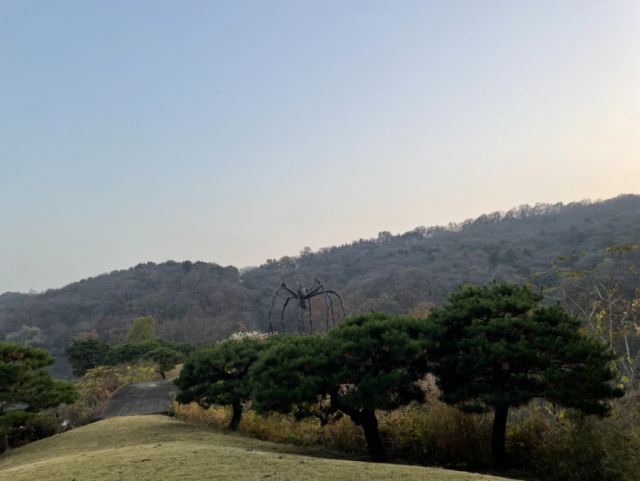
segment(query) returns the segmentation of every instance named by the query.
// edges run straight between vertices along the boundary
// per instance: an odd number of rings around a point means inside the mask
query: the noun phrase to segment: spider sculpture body
[[[340,295],[335,291],[326,289],[323,282],[317,277],[311,286],[304,287],[297,283],[295,289],[291,289],[283,282],[278,289],[274,292],[269,313],[269,334],[274,332],[271,315],[277,298],[282,292],[287,296],[284,303],[281,314],[282,332],[285,332],[284,313],[290,301],[294,300],[297,305],[298,317],[298,330],[302,335],[304,311],[308,308],[309,312],[309,322],[311,334],[313,331],[313,325],[310,300],[314,297],[319,296],[323,296],[325,301],[326,309],[326,332],[329,328],[329,314],[331,313],[334,328],[336,323],[334,308],[334,299],[338,299],[342,310],[342,317],[345,318],[345,311],[343,301]]]

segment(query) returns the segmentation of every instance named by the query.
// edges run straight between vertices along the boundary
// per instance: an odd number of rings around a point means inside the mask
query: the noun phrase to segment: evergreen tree
[[[509,408],[523,405],[535,398],[546,398],[591,414],[605,415],[609,408],[602,400],[623,395],[622,391],[611,386],[614,374],[609,367],[614,355],[598,342],[580,333],[581,322],[576,318],[569,315],[558,305],[545,307],[538,305],[543,297],[526,286],[495,282],[488,286],[464,286],[460,291],[449,296],[449,304],[432,312],[430,319],[442,329],[436,373],[443,400],[450,404],[462,405],[463,410],[474,412],[488,411],[491,407],[495,411],[491,443],[492,454],[496,468],[506,468],[508,461],[505,445],[505,432]]]
[[[54,363],[54,359],[46,350],[33,348],[16,343],[6,342],[0,342],[0,455],[6,447],[6,441],[4,435],[15,426],[24,424],[43,409],[57,406],[62,403],[73,403],[78,396],[76,388],[73,384],[55,379],[43,368]]]
[[[228,340],[215,345],[195,351],[184,365],[180,375],[174,382],[180,390],[176,400],[181,403],[189,403],[195,400],[200,406],[207,408],[215,404],[232,406],[233,414],[228,430],[234,431],[238,428],[242,414],[242,403],[248,401],[251,396],[251,389],[249,377],[249,369],[256,361],[262,351],[275,342],[275,338],[284,336],[273,336],[267,340],[247,337],[240,340]]]
[[[159,372],[163,379],[165,379],[165,372],[171,370],[178,364],[184,361],[186,358],[183,354],[167,347],[159,347],[147,353],[146,358],[152,361],[158,365],[157,371]]]
[[[101,365],[105,365],[107,356],[110,352],[111,346],[105,342],[92,338],[88,338],[80,340],[73,338],[70,345],[65,348],[65,352],[72,369],[73,374],[77,377],[82,377],[88,369],[92,369]]]
[[[112,366],[120,364],[128,364],[143,361],[153,351],[161,347],[170,349],[180,353],[188,357],[195,347],[185,343],[175,343],[161,339],[153,339],[139,342],[134,342],[117,346],[111,347],[105,359],[105,365]]]
[[[285,413],[294,411],[300,415],[318,414],[318,408],[325,409],[329,414],[341,412],[349,416],[354,423],[363,428],[369,452],[374,461],[386,462],[386,453],[379,434],[375,411],[396,409],[413,401],[424,401],[424,393],[416,384],[429,370],[428,356],[433,345],[433,327],[423,320],[406,317],[398,317],[383,313],[372,313],[346,319],[325,337],[312,336],[292,337],[266,351],[252,369],[253,391],[258,410],[266,411],[271,410]],[[308,409],[309,404],[316,404],[316,408]]]

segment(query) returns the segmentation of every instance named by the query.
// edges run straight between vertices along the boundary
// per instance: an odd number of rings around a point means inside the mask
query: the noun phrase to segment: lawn
[[[352,461],[325,457],[326,453],[308,448],[270,443],[234,435],[226,435],[164,416],[153,415],[122,417],[108,419],[10,451],[0,457],[0,479],[15,481],[78,481],[105,480],[114,481],[207,480],[304,481],[308,480],[355,481],[383,480],[462,481],[499,480],[503,478],[422,467]]]

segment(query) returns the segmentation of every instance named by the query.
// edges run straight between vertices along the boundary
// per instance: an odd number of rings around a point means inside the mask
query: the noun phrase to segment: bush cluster
[[[12,411],[4,416],[3,425],[0,429],[0,436],[6,435],[6,446],[13,448],[17,448],[27,444],[53,435],[57,433],[59,429],[57,419],[54,413],[40,414],[26,413],[23,411]]]
[[[65,351],[74,374],[79,377],[84,376],[87,370],[103,366],[116,366],[124,364],[130,365],[147,361],[154,362],[158,367],[158,373],[164,376],[165,371],[172,369],[176,364],[182,362],[195,348],[189,344],[175,343],[161,339],[150,339],[113,346],[98,339],[88,338],[86,339],[73,339]]]
[[[520,477],[526,475],[548,481],[636,481],[640,468],[640,397],[633,395],[612,403],[611,416],[601,419],[583,416],[572,410],[554,412],[550,404],[523,407],[515,412],[507,430],[507,446],[512,462],[512,475]],[[490,443],[492,419],[489,414],[465,414],[458,409],[433,399],[427,404],[416,404],[389,412],[377,411],[381,435],[391,459],[397,462],[425,465],[468,471],[489,471],[491,467]],[[345,417],[323,427],[317,418],[296,419],[293,414],[285,415],[274,413],[264,416],[248,411],[239,427],[240,433],[262,440],[306,446],[319,446],[336,456],[365,459],[367,449],[362,431]],[[174,406],[177,419],[221,430],[226,428],[232,416],[231,407],[215,406],[205,410],[195,403]]]

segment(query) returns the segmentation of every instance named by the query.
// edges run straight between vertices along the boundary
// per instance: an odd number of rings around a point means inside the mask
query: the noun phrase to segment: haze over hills
[[[199,344],[216,341],[240,329],[266,329],[272,293],[283,281],[293,286],[297,281],[309,286],[317,276],[343,296],[347,314],[381,310],[399,314],[413,312],[418,315],[443,302],[446,294],[462,283],[485,283],[494,279],[550,285],[557,280],[549,271],[549,264],[560,255],[567,256],[580,252],[588,252],[577,261],[576,268],[610,272],[610,255],[602,253],[605,247],[640,242],[640,195],[623,195],[606,201],[527,205],[444,226],[420,227],[400,235],[382,232],[375,239],[361,239],[348,244],[312,251],[306,247],[297,255],[269,260],[259,267],[244,269],[201,262],[142,263],[130,268],[86,279],[38,294],[6,293],[0,295],[0,340],[25,325],[39,327],[45,336],[44,346],[60,353],[74,335],[93,330],[101,337],[118,343],[134,319],[145,314],[158,319],[158,334],[169,340]],[[620,270],[639,260],[640,253],[632,252],[622,258]],[[324,316],[321,298],[314,305],[316,320]],[[295,308],[287,311],[287,324],[294,328]],[[626,286],[631,290],[640,283],[635,279]],[[281,299],[275,309],[277,318],[282,305]]]

